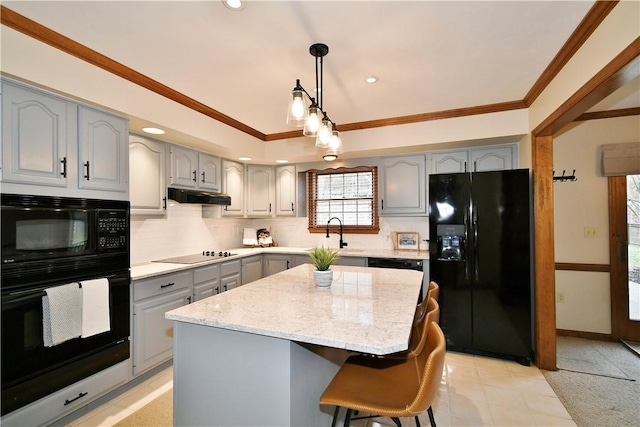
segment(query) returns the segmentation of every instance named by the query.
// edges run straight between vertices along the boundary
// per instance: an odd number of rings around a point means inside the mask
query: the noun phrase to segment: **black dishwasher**
[[[415,259],[388,258],[368,257],[368,267],[386,268],[405,269],[415,270],[426,273],[424,269],[424,264],[423,260]],[[420,293],[418,302],[422,301],[425,288],[425,282],[428,278],[428,274],[425,274],[423,278],[423,288],[421,293]]]

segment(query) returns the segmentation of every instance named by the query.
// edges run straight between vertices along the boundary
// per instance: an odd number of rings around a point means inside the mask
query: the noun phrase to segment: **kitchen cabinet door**
[[[247,208],[247,215],[250,217],[265,217],[272,216],[274,203],[273,186],[273,168],[270,166],[254,165],[249,165],[246,172],[247,184],[247,198],[246,202]]]
[[[68,144],[75,145],[74,126],[75,106],[66,100],[18,85],[14,85],[3,80],[2,85],[2,181],[60,187],[66,187],[69,180],[68,168],[73,167],[73,163],[67,152]]]
[[[216,264],[193,269],[193,278],[194,282],[193,291],[193,301],[195,302],[213,295],[220,293],[220,265]]]
[[[129,188],[128,177],[128,127],[127,120],[90,108],[78,106],[79,143],[78,168],[81,172],[79,176],[79,188],[95,190],[103,190],[123,192],[127,193]]]
[[[451,173],[468,172],[468,150],[461,150],[459,151],[435,152],[431,154],[430,174]]]
[[[223,176],[222,183],[222,192],[230,196],[231,200],[231,205],[225,206],[222,212],[222,216],[232,216],[239,217],[244,216],[245,212],[244,199],[244,168],[242,164],[223,159],[222,162],[222,172]]]
[[[197,178],[198,156],[196,151],[178,146],[174,145],[168,145],[169,152],[170,166],[169,185],[172,186],[184,188],[197,188]]]
[[[242,272],[241,277],[242,281],[242,285],[261,279],[263,276],[263,258],[262,254],[257,256],[253,256],[242,259]]]
[[[296,168],[294,165],[276,166],[275,178],[276,180],[276,208],[275,212],[276,216],[296,216],[296,207],[297,195],[296,191],[297,185],[297,179]]]
[[[266,277],[271,275],[288,269],[292,267],[292,257],[289,255],[285,255],[265,254],[264,257],[264,276]]]
[[[514,159],[515,145],[507,145],[509,146],[494,147],[474,149],[470,151],[470,162],[474,172],[514,169]]]
[[[131,215],[161,216],[166,214],[166,191],[165,175],[166,157],[165,143],[131,134],[129,138],[129,170]]]
[[[135,302],[133,306],[133,333],[133,375],[138,375],[173,357],[173,321],[165,319],[165,313],[187,304],[191,301],[191,288],[186,288],[175,292],[148,299],[141,302]]]
[[[221,161],[219,157],[203,153],[198,153],[198,187],[201,189],[216,191],[220,191],[221,185]]]
[[[426,158],[424,154],[419,155],[381,158],[380,163],[380,184],[379,188],[380,208],[380,215],[415,215],[426,214],[427,209],[426,194]]]

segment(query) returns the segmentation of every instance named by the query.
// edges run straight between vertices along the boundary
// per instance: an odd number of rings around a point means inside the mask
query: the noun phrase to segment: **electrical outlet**
[[[565,296],[563,292],[557,292],[556,294],[557,302],[560,303],[565,303]]]
[[[598,236],[598,231],[597,227],[593,226],[587,226],[585,227],[584,228],[584,237],[587,238],[597,238]]]

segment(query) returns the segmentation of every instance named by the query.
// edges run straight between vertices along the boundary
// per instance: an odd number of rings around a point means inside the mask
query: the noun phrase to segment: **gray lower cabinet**
[[[242,259],[241,264],[241,270],[242,285],[261,279],[263,276],[263,256],[261,255],[247,257]]]
[[[213,295],[220,293],[220,265],[218,264],[193,269],[194,282],[193,291],[193,301],[195,302]]]
[[[264,254],[264,277],[286,270],[294,266],[292,261],[292,255],[282,254]]]
[[[311,261],[308,255],[303,255],[297,254],[292,256],[292,262],[294,267],[305,264],[311,264]]]
[[[34,426],[49,425],[79,409],[107,393],[128,382],[129,378],[130,361],[126,360],[69,386],[22,408],[2,417],[1,424],[5,426]]]
[[[233,261],[224,262],[220,264],[220,292],[224,292],[232,289],[241,285],[241,261],[242,260],[238,259]]]
[[[135,281],[133,285],[134,302],[133,307],[133,376],[138,375],[171,358],[173,347],[173,322],[165,318],[166,312],[190,303],[192,299],[192,288],[193,278],[191,270]]]

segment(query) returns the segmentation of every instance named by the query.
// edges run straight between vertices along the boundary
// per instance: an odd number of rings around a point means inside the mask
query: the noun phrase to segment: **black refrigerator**
[[[429,175],[430,278],[440,286],[440,324],[445,334],[448,349],[516,360],[525,365],[530,364],[533,356],[530,208],[530,181],[528,169]]]

